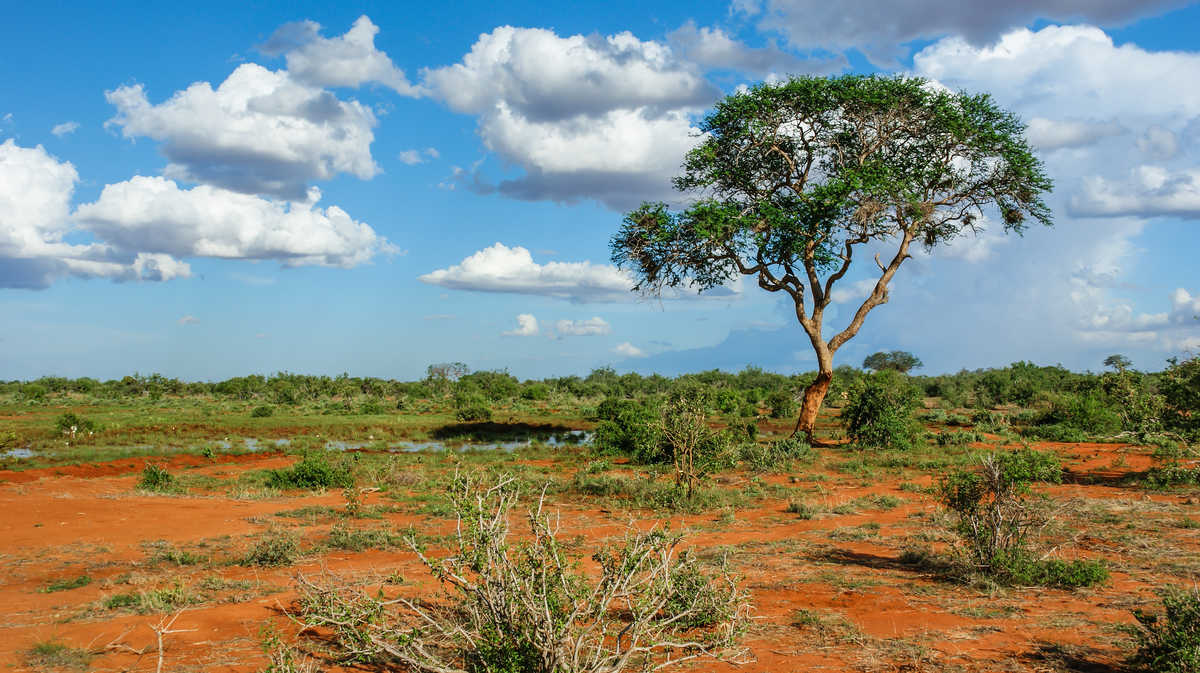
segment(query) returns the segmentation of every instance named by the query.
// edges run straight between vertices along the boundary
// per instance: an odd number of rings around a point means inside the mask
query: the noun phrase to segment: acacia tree
[[[612,239],[612,261],[622,268],[632,268],[637,278],[634,290],[657,296],[667,287],[714,288],[742,275],[755,277],[761,289],[785,293],[794,300],[796,316],[816,353],[818,375],[805,391],[796,430],[812,441],[815,419],[833,378],[833,354],[859,331],[869,311],[888,301],[888,285],[915,243],[931,249],[968,231],[978,233],[987,214],[998,214],[1005,231],[1021,233],[1030,220],[1051,224],[1050,212],[1041,197],[1052,185],[1024,137],[1025,127],[1015,115],[998,107],[989,96],[947,92],[917,78],[850,75],[832,78],[796,77],[778,84],[763,84],[722,99],[700,125],[704,138],[688,155],[674,184],[693,204],[675,213],[665,203],[647,203],[625,215],[620,231]],[[890,259],[873,258],[880,274],[872,290],[841,330],[825,338],[825,312],[832,300],[834,286],[849,273],[856,254],[865,246],[888,246]]]
[[[877,372],[887,370],[891,370],[906,373],[915,368],[920,368],[924,366],[919,358],[911,353],[904,351],[894,350],[889,352],[876,352],[866,357],[863,362],[863,367]]]

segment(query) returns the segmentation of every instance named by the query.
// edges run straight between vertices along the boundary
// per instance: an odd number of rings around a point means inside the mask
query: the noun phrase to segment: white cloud
[[[368,225],[354,220],[336,205],[323,209],[314,206],[320,192],[315,190],[309,203],[284,203],[203,185],[183,190],[173,181],[162,177],[139,177],[105,187],[97,201],[79,206],[75,217],[103,239],[122,248],[185,257],[199,256],[235,259],[275,259],[287,266],[318,265],[348,268],[366,262],[379,253],[393,253],[397,250]]]
[[[1073,120],[1054,120],[1036,117],[1029,121],[1026,136],[1034,147],[1041,150],[1048,151],[1064,148],[1074,148],[1090,145],[1104,138],[1120,135],[1129,132],[1116,122],[1104,122]]]
[[[578,303],[602,301],[629,300],[632,279],[614,267],[583,262],[551,262],[541,265],[534,262],[527,248],[517,246],[510,248],[498,242],[469,256],[461,263],[420,276],[422,282],[452,289],[548,296],[565,299]]]
[[[80,128],[80,123],[73,121],[68,121],[56,125],[52,128],[51,133],[60,138],[73,133]]]
[[[1084,179],[1082,189],[1071,199],[1071,209],[1075,214],[1097,216],[1165,216],[1200,217],[1200,169],[1184,170],[1173,173],[1159,166],[1139,166],[1129,172],[1125,180],[1110,180],[1096,175]]]
[[[417,97],[422,91],[410,83],[402,70],[398,69],[386,54],[375,47],[374,40],[380,29],[365,15],[358,18],[348,32],[341,36],[329,38],[319,36],[321,25],[310,20],[282,25],[260,49],[271,55],[286,53],[287,70],[299,81],[319,87],[358,87],[366,83],[380,83],[403,95]]]
[[[295,81],[286,71],[273,71],[249,62],[239,66],[216,90],[207,82],[196,82],[160,104],[151,104],[142,85],[123,86],[105,94],[118,113],[106,125],[120,126],[124,138],[149,137],[162,142],[162,149],[169,162],[163,174],[167,177],[210,184],[239,192],[268,194],[295,200],[304,200],[310,181],[330,179],[339,173],[348,173],[367,180],[380,172],[369,151],[376,119],[371,109],[355,101],[341,101],[330,92]]]
[[[1170,130],[1158,125],[1151,125],[1137,140],[1138,148],[1152,158],[1158,160],[1167,160],[1173,158],[1179,152],[1179,140],[1176,134]]]
[[[779,31],[795,48],[808,49],[818,48],[839,51],[853,48],[861,50],[878,66],[892,66],[909,51],[904,44],[917,40],[956,36],[973,45],[989,45],[1002,33],[1031,24],[1037,19],[1056,21],[1085,21],[1108,26],[1119,25],[1185,5],[1188,0],[1055,0],[1036,2],[1027,0],[985,3],[950,0],[894,0],[885,4],[872,0],[844,0],[837,2],[822,0],[767,0],[763,2],[736,2],[735,9],[757,17],[760,29]]]
[[[597,316],[583,320],[560,320],[556,322],[555,329],[560,336],[599,336],[611,334],[611,325],[601,317]]]
[[[643,200],[674,197],[670,182],[688,149],[694,146],[698,132],[689,119],[719,96],[719,91],[698,74],[695,67],[676,58],[669,47],[652,41],[641,41],[627,32],[605,37],[576,35],[563,38],[547,30],[504,26],[482,35],[459,64],[423,71],[424,81],[433,94],[457,111],[478,116],[478,132],[485,146],[506,162],[522,170],[524,175],[492,184],[476,171],[458,171],[454,179],[472,190],[485,193],[498,192],[517,199],[569,202],[591,198],[619,210]]]
[[[792,74],[811,73],[830,74],[842,71],[849,66],[845,56],[802,59],[795,55],[782,50],[773,44],[760,48],[751,47],[733,38],[719,27],[698,27],[691,19],[681,27],[667,34],[667,40],[674,50],[683,58],[698,65],[712,68],[735,70],[763,77],[774,73]]]
[[[124,251],[102,243],[74,244],[65,239],[74,232],[69,215],[71,197],[79,175],[71,163],[58,161],[41,147],[23,148],[10,139],[0,145],[0,287],[38,289],[47,287],[57,279],[66,276],[111,278],[117,280],[164,280],[191,275],[188,265],[163,255],[147,254],[136,250]]]
[[[533,336],[539,334],[539,326],[536,317],[531,314],[519,314],[517,317],[518,327],[513,330],[502,332],[506,336]]]
[[[200,322],[198,318],[193,315],[188,314],[182,317],[176,322],[180,325],[188,325],[197,324]]]
[[[878,282],[878,278],[866,278],[847,284],[835,285],[830,294],[831,301],[836,304],[847,303],[853,301],[865,299],[870,293]]]
[[[428,160],[438,158],[441,154],[434,148],[430,147],[423,150],[411,149],[400,151],[397,156],[398,160],[407,165],[415,165],[423,163]]]
[[[645,357],[646,353],[641,349],[628,342],[623,342],[614,348],[612,352],[631,358],[638,358]]]

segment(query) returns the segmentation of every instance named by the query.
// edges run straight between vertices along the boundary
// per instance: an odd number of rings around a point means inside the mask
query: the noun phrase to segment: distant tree
[[[1111,368],[1121,373],[1132,366],[1132,361],[1126,356],[1119,354],[1113,354],[1105,358],[1103,362],[1103,366]]]
[[[674,186],[695,201],[682,212],[672,212],[665,203],[647,203],[625,215],[621,229],[612,239],[612,261],[636,272],[635,290],[656,296],[669,287],[715,288],[741,275],[756,277],[758,286],[770,292],[784,292],[794,300],[795,314],[816,354],[818,373],[805,392],[796,427],[812,441],[816,417],[833,379],[833,355],[859,331],[869,311],[888,301],[888,285],[915,243],[931,249],[969,232],[981,232],[985,213],[996,213],[1005,231],[1021,233],[1029,220],[1050,224],[1050,213],[1041,196],[1053,186],[1024,138],[1025,127],[1015,115],[998,107],[988,96],[949,92],[916,78],[850,75],[832,78],[798,77],[776,84],[762,84],[722,99],[700,125],[704,140],[688,154]],[[885,262],[875,255],[879,278],[844,328],[829,338],[824,335],[825,311],[832,301],[834,286],[849,273],[856,250],[890,244],[894,252]]]
[[[459,362],[441,363],[432,364],[427,367],[425,382],[436,392],[443,395],[448,394],[453,383],[470,373],[470,369],[465,363]]]
[[[905,351],[894,350],[889,352],[877,352],[864,359],[863,368],[870,369],[877,372],[889,370],[906,373],[910,370],[923,367],[922,361],[914,355]]]

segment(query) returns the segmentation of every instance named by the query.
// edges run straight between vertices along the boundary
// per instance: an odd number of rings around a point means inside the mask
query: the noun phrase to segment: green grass
[[[93,656],[85,650],[69,646],[55,640],[37,642],[23,654],[25,663],[30,669],[41,670],[64,669],[77,670],[87,670]]]
[[[89,575],[82,575],[74,578],[57,580],[39,590],[43,593],[51,593],[76,589],[89,585],[93,580]]]

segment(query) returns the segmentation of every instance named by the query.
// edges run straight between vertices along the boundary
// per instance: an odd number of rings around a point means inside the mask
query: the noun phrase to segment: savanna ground
[[[388,394],[320,406],[277,404],[185,392],[109,400],[78,393],[0,397],[0,564],[0,668],[12,670],[187,671],[259,671],[268,667],[267,651],[282,642],[319,652],[290,618],[297,574],[338,573],[364,586],[417,596],[438,586],[401,538],[411,534],[435,554],[447,547],[456,523],[444,491],[456,472],[481,471],[513,475],[533,497],[545,488],[548,509],[561,514],[562,538],[581,558],[620,539],[631,527],[667,523],[701,559],[716,566],[725,558],[749,594],[753,620],[742,640],[751,655],[747,664],[695,662],[684,670],[797,671],[1123,671],[1133,647],[1133,609],[1154,610],[1161,604],[1155,590],[1168,585],[1193,587],[1200,572],[1200,489],[1189,485],[1153,489],[1144,479],[1160,449],[1124,442],[1033,442],[997,417],[1020,418],[1023,411],[1004,404],[983,415],[931,396],[919,414],[928,434],[909,450],[871,450],[842,443],[837,395],[821,415],[818,434],[836,441],[778,460],[737,459],[706,478],[688,503],[674,498],[670,466],[637,464],[624,456],[598,456],[577,431],[593,430],[596,400],[538,394],[492,403],[492,421],[460,421],[448,397],[398,402]],[[980,453],[1022,447],[1053,453],[1065,467],[1063,484],[1035,484],[1034,492],[1051,500],[1052,521],[1040,531],[1040,552],[1055,558],[1103,560],[1110,578],[1099,585],[1073,590],[1002,585],[977,576],[952,575],[920,558],[951,553],[956,541],[949,516],[937,503],[936,484],[950,469],[977,464]],[[287,469],[312,450],[354,481],[352,488],[289,488],[272,481],[272,470]],[[789,436],[793,422],[762,407],[737,415],[757,425],[756,446]],[[939,433],[971,432],[958,442],[935,441]],[[160,653],[155,629],[173,618]],[[709,420],[715,428],[736,423],[717,414]],[[317,657],[322,670],[343,670]]]

